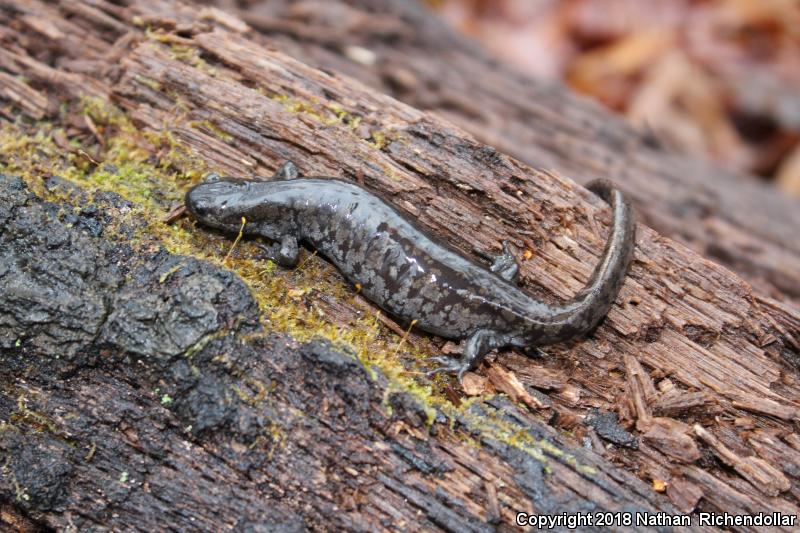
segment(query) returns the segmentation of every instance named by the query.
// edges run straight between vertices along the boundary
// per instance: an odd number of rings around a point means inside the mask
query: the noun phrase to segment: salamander
[[[566,303],[549,304],[531,297],[517,287],[519,267],[506,242],[488,269],[435,240],[373,193],[353,183],[334,178],[300,177],[295,165],[287,161],[269,181],[222,178],[215,175],[190,189],[184,198],[188,211],[201,224],[230,233],[238,233],[244,225],[244,234],[262,236],[276,243],[272,256],[281,266],[292,267],[297,263],[300,243],[314,248],[334,264],[351,283],[380,308],[426,332],[446,338],[465,341],[460,359],[445,357],[430,358],[441,365],[428,373],[457,372],[460,381],[466,371],[475,368],[489,351],[507,346],[524,349],[561,342],[589,333],[609,311],[623,283],[635,247],[635,222],[633,209],[622,193],[606,180],[593,181],[587,187],[613,207],[613,221],[602,256],[585,287]]]

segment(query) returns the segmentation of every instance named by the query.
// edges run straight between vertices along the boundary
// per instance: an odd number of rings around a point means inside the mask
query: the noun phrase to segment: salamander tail
[[[554,306],[555,314],[546,322],[544,335],[538,340],[537,344],[550,344],[588,333],[602,320],[613,304],[623,284],[635,247],[635,218],[633,209],[626,197],[608,180],[602,179],[590,182],[586,187],[600,197],[612,207],[613,214],[610,233],[600,260],[585,287],[569,301],[561,305]]]

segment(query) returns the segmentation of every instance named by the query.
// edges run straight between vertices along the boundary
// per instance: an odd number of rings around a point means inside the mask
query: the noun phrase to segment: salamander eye
[[[207,215],[209,210],[205,206],[201,205],[194,205],[192,210],[197,217],[204,217]]]
[[[209,173],[203,180],[204,183],[213,183],[217,182],[221,180],[221,176],[219,174],[215,173]]]

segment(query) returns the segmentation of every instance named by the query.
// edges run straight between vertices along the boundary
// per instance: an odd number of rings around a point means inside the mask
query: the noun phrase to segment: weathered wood
[[[800,242],[795,231],[800,225],[800,202],[760,183],[758,179],[723,169],[671,151],[648,132],[637,131],[619,117],[553,83],[520,74],[494,59],[484,50],[456,33],[413,0],[369,0],[316,2],[283,0],[248,2],[246,8],[227,0],[217,0],[217,4],[237,14],[265,36],[260,42],[324,70],[343,72],[418,109],[435,111],[474,135],[477,139],[538,168],[552,168],[582,183],[598,177],[611,177],[629,193],[647,225],[732,269],[769,296],[800,302]]]
[[[164,253],[144,254],[156,238],[133,250],[113,237],[127,225],[124,205],[99,199],[68,201],[73,205],[98,204],[108,219],[106,233],[86,238],[85,222],[59,219],[61,208],[46,206],[7,179],[2,258],[22,284],[3,286],[0,412],[1,497],[44,525],[55,527],[214,529],[265,526],[280,528],[482,530],[499,515],[500,530],[511,530],[515,511],[555,513],[588,509],[711,510],[738,513],[779,510],[798,515],[796,465],[779,461],[781,449],[800,451],[797,432],[800,312],[768,298],[724,268],[642,226],[632,272],[614,309],[591,338],[553,347],[539,360],[512,353],[500,353],[485,374],[535,409],[526,412],[501,399],[479,399],[456,410],[441,398],[464,402],[451,386],[435,384],[437,418],[429,432],[425,422],[431,406],[368,375],[359,364],[319,341],[301,345],[282,334],[259,334],[259,317],[237,278],[219,268]],[[473,247],[497,249],[502,238],[531,253],[521,270],[525,289],[546,299],[568,298],[585,282],[602,248],[609,211],[598,200],[566,178],[523,165],[439,119],[336,74],[323,72],[255,42],[244,26],[220,13],[157,0],[121,7],[103,2],[50,4],[2,0],[0,68],[29,89],[2,92],[4,117],[47,117],[93,139],[90,159],[102,158],[112,128],[59,115],[57,109],[83,92],[109,96],[144,132],[163,131],[215,168],[236,176],[268,175],[284,160],[293,159],[304,173],[349,177],[378,192],[433,233],[470,255]],[[339,295],[309,292],[303,299],[342,329],[365,310],[361,303]],[[583,418],[592,408],[616,412],[623,427],[639,438],[638,447],[596,447],[625,433],[610,417],[585,428]],[[53,308],[46,289],[48,276],[61,280],[72,304]],[[51,318],[42,323],[15,310],[32,297]],[[108,266],[74,275],[65,256]],[[411,333],[404,344],[437,350],[428,338]],[[411,371],[419,368],[399,342],[395,354]],[[185,287],[218,285],[224,290],[186,294]],[[48,270],[23,268],[33,252]],[[594,444],[595,454],[559,429]],[[188,325],[191,336],[174,338],[171,333]],[[63,236],[52,247],[39,234]],[[655,481],[667,483],[666,494],[650,488]],[[44,287],[22,295],[13,287]],[[63,46],[84,38],[88,46]],[[388,18],[380,31],[393,33]],[[183,220],[185,231],[201,232]],[[751,419],[746,430],[735,421]],[[729,467],[710,459],[716,453]]]

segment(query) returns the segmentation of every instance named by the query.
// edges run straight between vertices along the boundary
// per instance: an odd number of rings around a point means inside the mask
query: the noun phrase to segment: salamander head
[[[245,234],[258,234],[271,239],[277,239],[294,232],[292,217],[288,216],[291,210],[292,197],[302,180],[267,181],[225,178],[212,174],[202,183],[195,186],[186,193],[185,204],[190,214],[201,224],[231,233],[237,233],[242,226],[242,218],[246,220],[244,230]]]
[[[238,231],[242,223],[242,216],[247,217],[252,206],[251,198],[253,197],[253,181],[222,178],[212,173],[204,182],[190,189],[185,196],[185,205],[192,216],[204,225],[232,232]]]

